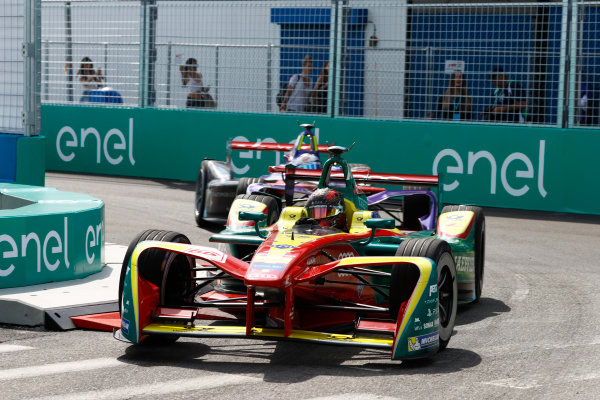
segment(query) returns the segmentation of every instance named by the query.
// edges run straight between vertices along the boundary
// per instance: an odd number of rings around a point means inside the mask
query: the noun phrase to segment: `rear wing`
[[[366,184],[400,185],[407,186],[413,185],[418,186],[435,187],[439,186],[439,176],[431,175],[398,174],[384,173],[377,173],[366,170],[362,171],[358,171],[353,171],[352,175],[357,183]],[[270,166],[268,172],[275,173],[280,173],[285,174],[285,178],[297,180],[319,180],[322,171],[318,170],[299,169],[280,166]],[[344,181],[345,177],[343,171],[330,171],[330,180],[339,181]]]
[[[233,150],[264,151],[271,151],[288,152],[294,149],[295,143],[277,143],[255,142],[229,141],[227,145],[227,162],[231,162],[231,154]],[[328,153],[328,145],[317,145],[317,151],[320,153]],[[312,151],[311,144],[302,144],[299,149],[305,151]]]
[[[231,150],[246,150],[269,151],[278,151],[285,152],[289,151],[293,149],[294,145],[293,143],[275,143],[257,142],[253,142],[231,141]],[[319,153],[327,153],[328,145],[318,145],[317,149]],[[304,144],[299,148],[302,150],[311,150],[310,144]]]

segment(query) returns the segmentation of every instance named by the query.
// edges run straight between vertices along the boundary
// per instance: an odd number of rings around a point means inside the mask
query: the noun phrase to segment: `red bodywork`
[[[331,326],[356,323],[356,310],[326,309],[317,306],[330,303],[333,298],[340,304],[351,304],[385,309],[388,304],[378,305],[377,295],[371,287],[364,285],[353,275],[338,272],[340,262],[343,258],[360,256],[349,243],[367,239],[372,232],[368,231],[359,234],[339,233],[316,237],[295,236],[294,242],[298,245],[283,245],[289,241],[288,232],[279,232],[274,224],[270,236],[260,245],[251,262],[247,263],[213,248],[186,245],[180,250],[173,251],[206,261],[235,278],[242,280],[247,289],[245,295],[214,290],[201,295],[199,307],[192,312],[160,305],[159,289],[154,285],[140,278],[139,282],[140,316],[140,329],[151,322],[151,318],[172,319],[224,319],[245,320],[246,332],[250,336],[257,316],[268,317],[271,322],[283,328],[285,337],[289,336],[293,329],[311,330]],[[222,308],[203,308],[201,302],[221,302]],[[276,296],[258,299],[257,292],[272,291]],[[364,308],[364,317],[381,318],[381,314],[370,314],[368,308]],[[384,236],[400,236],[401,234],[384,230],[377,230]],[[362,267],[369,267],[370,263],[366,261]],[[386,327],[391,324],[395,326],[397,322],[389,322]],[[405,311],[402,307],[399,320]],[[302,305],[295,310],[295,305]],[[386,313],[385,318],[391,318]]]

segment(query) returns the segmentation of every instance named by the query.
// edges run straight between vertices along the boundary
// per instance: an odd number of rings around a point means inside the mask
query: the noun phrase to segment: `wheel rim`
[[[440,274],[438,281],[439,309],[440,324],[443,328],[447,326],[452,316],[454,299],[453,282],[453,277],[448,267],[445,265]]]

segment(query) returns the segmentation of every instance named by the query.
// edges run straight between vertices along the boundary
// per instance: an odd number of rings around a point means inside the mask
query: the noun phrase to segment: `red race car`
[[[403,360],[431,356],[448,345],[454,326],[458,302],[476,301],[482,293],[485,222],[480,208],[464,206],[441,207],[432,190],[438,185],[436,176],[370,174],[361,177],[363,185],[358,185],[352,172],[342,155],[347,149],[333,145],[321,172],[302,170],[287,171],[285,180],[319,179],[316,188],[303,204],[293,203],[278,213],[272,194],[237,199],[232,206],[226,229],[210,239],[220,244],[218,249],[192,245],[185,236],[174,232],[152,230],[143,232],[131,242],[124,260],[120,283],[121,329],[114,336],[134,343],[174,341],[179,337],[228,337],[276,340],[300,340],[321,343],[388,349],[392,359]],[[401,183],[406,187],[396,191],[381,190],[367,198],[360,188],[374,182],[385,184]]]

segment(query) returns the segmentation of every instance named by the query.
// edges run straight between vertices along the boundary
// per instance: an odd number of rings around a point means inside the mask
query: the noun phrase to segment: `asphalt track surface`
[[[80,330],[57,332],[11,326],[0,326],[0,396],[3,400],[36,398],[61,399],[186,399],[190,398],[281,399],[418,399],[433,398],[456,399],[598,399],[600,391],[600,292],[597,287],[600,280],[600,217],[495,209],[486,209],[487,235],[485,282],[481,301],[477,304],[459,308],[454,334],[447,349],[433,359],[407,364],[390,361],[387,352],[289,342],[273,342],[212,339],[203,340],[183,339],[168,347],[133,346],[114,340],[109,333]],[[155,228],[179,231],[189,236],[193,243],[207,245],[211,232],[196,227],[193,218],[193,183],[47,173],[46,185],[62,190],[88,194],[104,200],[107,242],[125,245],[141,230]]]

